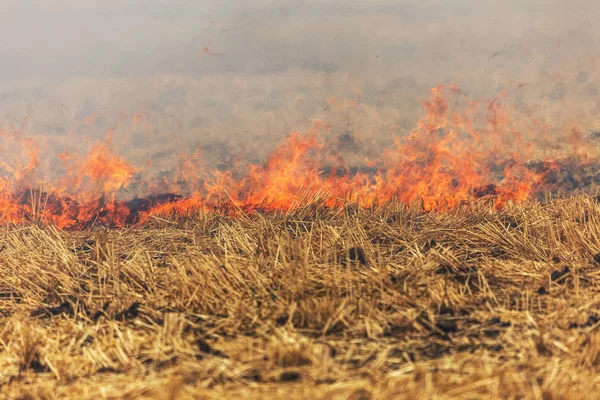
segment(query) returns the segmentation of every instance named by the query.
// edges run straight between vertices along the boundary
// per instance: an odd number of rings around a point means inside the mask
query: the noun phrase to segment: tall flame
[[[229,201],[244,209],[285,210],[298,205],[299,198],[307,192],[328,194],[326,203],[331,206],[353,200],[366,207],[395,199],[405,202],[420,200],[424,210],[450,208],[472,199],[490,196],[498,206],[508,201],[524,201],[558,164],[546,160],[542,169],[529,168],[527,162],[531,160],[534,148],[531,141],[539,133],[532,130],[522,131],[513,126],[509,113],[502,105],[502,96],[488,103],[485,112],[486,118],[481,119],[480,104],[471,101],[463,111],[450,106],[447,95],[458,96],[458,88],[454,86],[439,86],[432,89],[432,97],[424,103],[425,114],[407,137],[397,138],[393,146],[381,152],[377,160],[365,160],[366,168],[352,171],[336,146],[327,123],[316,120],[308,132],[293,131],[268,157],[264,165],[247,165],[243,174],[232,170],[208,172],[203,164],[201,148],[191,155],[182,155],[177,173],[173,176],[153,181],[142,181],[136,177],[139,171],[114,151],[111,132],[100,142],[91,147],[83,158],[66,152],[59,156],[68,172],[40,189],[43,180],[33,173],[39,168],[38,145],[31,139],[8,129],[2,136],[2,149],[7,155],[20,145],[20,153],[0,163],[0,219],[16,223],[34,220],[52,223],[62,228],[83,228],[98,222],[117,226],[142,221],[150,215],[173,213],[181,214],[204,207],[214,207]],[[125,190],[133,186],[146,188],[150,193],[147,198],[125,199]],[[580,130],[572,130],[570,136],[575,151],[580,155],[584,146]],[[135,119],[132,126],[142,123],[141,113]],[[329,105],[336,105],[336,99],[330,98]],[[541,130],[539,138],[547,134]]]

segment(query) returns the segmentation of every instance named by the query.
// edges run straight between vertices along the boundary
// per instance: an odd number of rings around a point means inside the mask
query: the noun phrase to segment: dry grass
[[[48,227],[5,227],[0,234],[0,396],[7,398],[266,398],[367,399],[410,398],[584,398],[600,387],[600,320],[599,299],[600,205],[595,198],[582,197],[509,207],[499,212],[477,203],[452,212],[427,214],[399,205],[364,211],[348,207],[342,214],[309,207],[284,215],[257,215],[232,218],[210,213],[173,221],[157,220],[142,228],[91,232],[64,232]]]

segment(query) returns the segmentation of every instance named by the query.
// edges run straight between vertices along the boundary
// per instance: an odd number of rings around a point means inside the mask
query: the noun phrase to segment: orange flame
[[[232,170],[207,172],[203,163],[202,150],[198,149],[193,155],[181,155],[178,171],[172,177],[146,182],[136,178],[139,171],[112,150],[112,132],[91,148],[85,157],[64,153],[59,156],[68,171],[64,176],[42,190],[35,189],[45,182],[32,173],[39,167],[38,148],[33,140],[14,130],[4,132],[0,146],[6,152],[17,144],[21,149],[20,154],[0,163],[0,217],[2,221],[18,223],[33,220],[49,222],[63,228],[83,228],[98,223],[116,226],[145,221],[151,216],[182,214],[231,201],[240,209],[286,210],[297,206],[302,195],[308,192],[327,194],[325,204],[332,206],[354,201],[365,207],[395,199],[405,202],[420,200],[424,210],[451,208],[475,198],[490,197],[500,206],[509,201],[525,201],[549,172],[558,168],[558,164],[546,161],[541,172],[528,168],[527,163],[534,153],[530,138],[538,132],[517,130],[513,125],[509,113],[502,105],[502,95],[487,104],[486,117],[481,119],[479,103],[469,102],[463,111],[450,106],[445,94],[458,95],[459,91],[455,85],[433,87],[431,98],[424,103],[424,114],[408,137],[399,138],[375,160],[364,159],[370,170],[352,172],[333,142],[329,124],[317,120],[306,134],[294,130],[269,156],[264,165],[249,165],[241,175]],[[130,200],[124,199],[124,191],[133,186],[143,186],[150,192],[163,194]],[[580,130],[572,129],[570,138],[574,148],[579,154],[584,145]],[[132,122],[132,130],[138,125],[147,128],[139,113]],[[361,93],[355,89],[353,99],[347,105],[354,108]],[[546,134],[543,126],[533,124],[541,136]],[[344,104],[330,97],[329,105]]]

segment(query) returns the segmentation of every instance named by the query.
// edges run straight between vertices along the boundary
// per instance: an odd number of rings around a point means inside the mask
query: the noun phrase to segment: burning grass
[[[423,210],[450,209],[483,197],[490,199],[499,207],[509,201],[522,202],[548,192],[594,191],[599,186],[597,137],[576,124],[556,136],[548,134],[548,127],[523,111],[502,106],[503,93],[487,102],[469,100],[455,85],[441,85],[432,89],[432,97],[424,103],[424,114],[409,135],[396,137],[394,146],[381,149],[377,159],[364,158],[362,165],[349,163],[346,152],[361,153],[361,143],[350,132],[337,137],[330,135],[331,124],[317,119],[307,132],[293,131],[274,149],[263,163],[254,164],[237,159],[211,171],[205,164],[204,149],[199,148],[191,154],[181,154],[176,170],[153,176],[148,169],[134,167],[118,154],[112,143],[114,131],[109,130],[105,139],[90,147],[86,155],[60,153],[56,159],[63,165],[56,169],[41,166],[37,142],[16,129],[0,131],[0,148],[6,150],[6,160],[0,163],[0,222],[33,222],[50,223],[64,229],[87,229],[96,224],[118,227],[147,222],[149,218],[171,213],[185,214],[213,208],[220,209],[226,201],[235,209],[281,211],[302,207],[301,200],[311,193],[328,193],[326,204],[331,207],[355,203],[368,208],[397,199],[407,204],[419,199]],[[131,130],[143,119],[140,114],[134,119]]]
[[[176,170],[157,177],[129,164],[111,146],[112,131],[84,155],[61,153],[59,172],[43,167],[36,142],[17,131],[2,132],[1,141],[9,159],[0,164],[0,319],[0,393],[10,398],[80,398],[199,397],[206,398],[305,397],[359,399],[384,398],[528,397],[549,398],[584,396],[597,387],[600,313],[595,298],[600,257],[600,203],[591,195],[599,186],[595,137],[574,126],[559,140],[548,136],[547,127],[535,121],[525,123],[501,104],[502,96],[486,103],[466,100],[456,86],[436,86],[412,132],[361,165],[348,162],[346,152],[362,153],[361,143],[350,133],[331,137],[328,123],[318,120],[307,133],[293,132],[260,165],[236,160],[222,169],[208,170],[201,150],[182,156]],[[565,199],[551,197],[577,191],[589,193]]]
[[[69,232],[47,226],[27,225],[6,226],[0,233],[0,393],[7,398],[233,398],[264,397],[370,399],[405,398],[480,398],[484,397],[583,398],[599,387],[600,311],[598,305],[600,254],[600,205],[594,197],[580,196],[546,202],[507,203],[501,210],[479,201],[441,212],[393,203],[372,210],[347,205],[341,213],[319,205],[298,208],[286,213],[241,213],[235,218],[211,212],[184,217],[151,218],[143,227]]]

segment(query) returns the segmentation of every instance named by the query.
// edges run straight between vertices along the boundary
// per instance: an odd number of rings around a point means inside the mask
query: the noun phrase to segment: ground
[[[466,204],[455,210],[422,212],[418,205],[391,204],[363,211],[350,206],[341,211],[313,205],[286,213],[225,216],[210,212],[185,217],[153,218],[143,226],[121,229],[68,232],[47,226],[6,226],[0,233],[0,396],[4,398],[264,398],[313,399],[468,398],[586,398],[600,388],[600,296],[600,203],[593,197],[583,197],[505,206],[500,210],[483,203]]]

